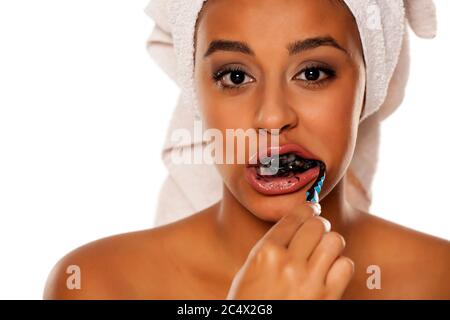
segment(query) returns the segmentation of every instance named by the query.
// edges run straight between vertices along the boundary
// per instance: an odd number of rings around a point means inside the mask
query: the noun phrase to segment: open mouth
[[[310,159],[305,159],[294,153],[289,152],[284,154],[278,155],[274,155],[263,159],[255,166],[257,174],[259,178],[274,177],[294,177],[298,173],[302,173],[318,165],[318,161]]]
[[[310,199],[318,201],[318,194],[322,185],[325,173],[325,165],[321,160],[313,159],[314,155],[310,154],[298,145],[291,144],[282,146],[274,152],[269,152],[269,156],[258,158],[257,164],[248,165],[246,169],[246,178],[250,185],[257,191],[266,195],[277,195],[289,193],[297,191],[305,186],[317,178],[316,183],[311,186],[307,193],[311,195]]]

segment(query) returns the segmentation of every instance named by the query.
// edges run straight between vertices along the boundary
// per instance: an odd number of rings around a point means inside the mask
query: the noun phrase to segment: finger
[[[341,256],[334,262],[329,271],[327,275],[325,283],[328,293],[329,299],[340,299],[343,295],[349,284],[353,276],[354,272],[354,264],[352,260],[347,257]]]
[[[289,251],[292,252],[292,256],[300,260],[305,261],[310,257],[316,247],[320,242],[324,234],[329,231],[331,226],[329,221],[319,216],[315,216],[310,218],[305,221],[303,225],[299,228],[293,237],[288,247]]]
[[[312,273],[316,276],[322,278],[325,282],[326,275],[334,261],[338,258],[345,247],[345,241],[343,237],[336,232],[332,231],[325,234],[320,241],[320,242],[314,250],[309,260],[308,261],[308,265]]]
[[[297,212],[289,213],[284,216],[276,223],[269,230],[258,242],[257,246],[259,246],[266,242],[270,241],[271,242],[287,248],[287,247],[298,228],[302,225],[304,221],[315,214],[315,209],[308,203],[306,203],[300,207]]]

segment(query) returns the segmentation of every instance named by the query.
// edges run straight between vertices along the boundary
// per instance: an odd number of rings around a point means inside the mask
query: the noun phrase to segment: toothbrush
[[[306,201],[319,205],[319,195],[326,175],[325,172],[325,165],[323,162],[319,161],[320,172],[316,180],[312,186],[307,190],[306,195]]]

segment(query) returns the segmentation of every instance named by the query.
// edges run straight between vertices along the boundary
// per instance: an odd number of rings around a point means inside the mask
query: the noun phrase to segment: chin
[[[305,194],[300,191],[282,195],[270,196],[258,194],[253,194],[251,197],[247,198],[247,209],[251,212],[257,217],[262,220],[270,222],[276,222],[286,215],[297,210],[301,207],[305,200]]]

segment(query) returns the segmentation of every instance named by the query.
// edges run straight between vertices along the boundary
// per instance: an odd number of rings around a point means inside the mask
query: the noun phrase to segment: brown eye
[[[311,65],[306,67],[299,72],[294,79],[299,81],[300,85],[304,87],[309,89],[313,89],[320,88],[326,85],[332,80],[336,77],[336,71],[327,66],[319,65]]]
[[[316,67],[311,67],[313,68],[308,68],[304,69],[300,74],[299,72],[300,77],[298,78],[301,80],[313,82],[322,81],[320,80],[326,79],[329,75],[330,77],[330,72],[326,72],[326,71]]]
[[[239,85],[243,83],[245,79],[245,73],[241,71],[232,71],[227,75],[232,83],[236,85]]]
[[[245,71],[238,68],[230,68],[221,70],[212,75],[215,82],[224,88],[238,88],[246,84],[246,83],[253,82],[253,78],[248,75]]]

